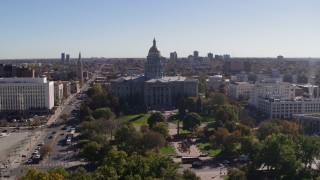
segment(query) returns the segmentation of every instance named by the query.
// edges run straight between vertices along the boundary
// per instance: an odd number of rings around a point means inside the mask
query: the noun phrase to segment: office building
[[[15,114],[13,115],[22,114],[36,114],[47,113],[51,110],[54,105],[54,86],[53,82],[49,82],[46,77],[44,78],[0,78],[0,110],[1,114]]]
[[[170,61],[177,61],[177,57],[178,59],[177,54],[176,52],[175,52],[171,52],[170,55]]]
[[[199,59],[199,52],[198,51],[194,51],[193,53],[194,61],[198,61]]]
[[[208,53],[208,55],[207,55],[209,60],[211,61],[214,60],[213,53]]]
[[[241,100],[245,99],[249,99],[250,95],[250,89],[255,85],[247,82],[232,82],[234,83],[230,83],[228,87],[228,94],[232,99]]]
[[[65,53],[61,53],[61,63],[65,63]]]
[[[70,64],[70,55],[68,53],[66,56],[66,63],[69,64]]]

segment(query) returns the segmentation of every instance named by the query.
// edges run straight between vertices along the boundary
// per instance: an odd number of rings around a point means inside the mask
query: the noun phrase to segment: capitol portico
[[[111,80],[111,93],[119,98],[123,98],[125,99],[131,96],[141,97],[146,106],[152,109],[168,109],[172,108],[177,101],[177,97],[179,94],[187,97],[192,96],[198,96],[198,80],[180,76],[164,76],[164,63],[159,50],[156,45],[156,39],[153,40],[153,45],[150,49],[147,57],[147,61],[145,64],[145,71],[144,75],[136,76],[125,77],[121,77],[117,79]]]

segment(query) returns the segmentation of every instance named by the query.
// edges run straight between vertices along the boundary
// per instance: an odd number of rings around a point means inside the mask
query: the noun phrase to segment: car
[[[38,154],[40,152],[37,150],[35,150],[34,153]]]
[[[38,155],[38,153],[33,152],[31,155],[33,156]]]
[[[62,136],[65,134],[63,132],[59,134]]]
[[[61,130],[66,130],[67,128],[68,127],[65,127],[61,128]]]
[[[44,145],[44,141],[40,141],[42,142],[39,144]]]
[[[35,150],[40,150],[41,149],[40,146],[37,146]]]
[[[58,132],[54,131],[53,130],[52,134],[56,134]]]
[[[29,158],[26,163],[30,164],[33,163],[33,159],[31,158]]]
[[[40,159],[42,157],[39,155],[35,155],[31,157],[34,159]]]
[[[193,162],[192,164],[192,168],[201,168],[202,167],[202,163],[200,162]]]
[[[54,136],[49,136],[48,139],[52,139],[53,137]]]

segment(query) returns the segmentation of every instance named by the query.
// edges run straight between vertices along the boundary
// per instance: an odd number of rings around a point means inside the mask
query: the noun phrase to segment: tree
[[[85,180],[91,180],[95,179],[93,178],[91,173],[89,173],[82,167],[77,168],[75,171],[71,171],[68,180],[80,180],[78,179]]]
[[[100,154],[100,150],[102,146],[96,142],[95,141],[91,141],[89,142],[83,146],[83,147],[80,151],[79,156],[84,158],[88,161],[94,164],[99,161],[101,160]]]
[[[152,131],[159,133],[165,138],[167,138],[169,134],[168,124],[163,122],[156,122],[152,128]]]
[[[115,118],[115,114],[108,108],[98,108],[100,109],[96,109],[93,113],[92,116],[96,119],[104,118],[108,120],[109,119],[113,119]]]
[[[289,134],[296,135],[300,133],[300,126],[295,122],[286,120],[282,120],[281,122],[282,128],[283,126],[282,131],[282,133],[285,134]]]
[[[69,115],[67,114],[63,114],[59,117],[65,121],[67,121],[69,117]]]
[[[257,136],[260,141],[265,139],[268,136],[272,134],[274,134],[282,132],[282,126],[275,123],[273,122],[267,121],[265,122],[261,122],[257,131]]]
[[[244,136],[246,137],[242,137],[240,140],[241,149],[240,150],[242,154],[247,155],[251,158],[254,159],[255,156],[259,149],[259,144],[258,140],[253,138],[254,137],[248,136]]]
[[[188,112],[196,112],[197,110],[197,105],[193,98],[192,97],[188,97],[186,100],[186,107],[188,110]]]
[[[212,99],[211,104],[214,106],[219,106],[217,107],[224,105],[228,104],[227,103],[227,98],[225,94],[221,93],[218,93],[214,92],[209,94],[209,98],[211,98]]]
[[[281,177],[285,179],[293,179],[297,174],[297,170],[299,169],[300,163],[297,158],[296,147],[291,135],[277,134],[272,134],[267,137],[262,141],[261,146],[257,155],[254,160],[257,167],[261,167],[262,165],[266,166],[268,170],[274,170],[276,177]]]
[[[40,154],[43,156],[47,156],[51,151],[52,153],[52,147],[48,145],[43,145],[40,149]]]
[[[181,127],[185,130],[194,131],[201,125],[201,118],[197,113],[191,112],[190,114],[189,112],[183,120],[183,127]]]
[[[164,146],[165,142],[165,140],[163,136],[159,133],[151,131],[147,131],[149,132],[144,133],[141,145],[146,149],[144,150],[156,149]]]
[[[199,95],[196,103],[197,105],[197,113],[200,114],[201,113],[203,108],[202,107],[202,100],[200,96]]]
[[[102,84],[94,84],[92,88],[88,89],[87,93],[88,97],[92,98],[99,95],[107,93],[103,90],[103,89],[101,85]]]
[[[216,119],[223,122],[224,123],[226,123],[228,121],[237,121],[239,119],[238,115],[239,111],[237,107],[233,105],[223,105],[225,106],[221,106],[217,111],[216,115]]]
[[[153,125],[158,122],[165,122],[166,120],[164,116],[163,117],[162,113],[158,112],[153,113],[150,117],[149,117],[147,121],[150,128],[151,130],[153,126]]]
[[[96,120],[90,115],[87,116],[81,121],[92,122]]]
[[[183,96],[176,96],[180,99],[178,99],[178,105],[177,103],[178,109],[178,110],[180,118],[184,118],[184,117],[186,114],[186,101]]]
[[[192,170],[188,169],[185,169],[183,172],[183,179],[186,180],[201,180],[201,178],[195,174]]]
[[[299,135],[297,139],[298,149],[299,158],[300,158],[302,163],[304,164],[305,168],[315,162],[315,158],[320,156],[320,140],[319,138],[315,136],[311,136]]]
[[[227,173],[229,177],[228,179],[233,180],[245,180],[247,179],[245,174],[246,173],[241,170],[237,168],[229,168],[227,172]]]

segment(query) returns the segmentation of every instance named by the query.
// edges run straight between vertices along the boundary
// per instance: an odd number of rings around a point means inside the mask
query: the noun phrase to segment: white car
[[[39,159],[40,157],[40,155],[35,155],[31,157],[34,159]]]
[[[34,153],[37,154],[39,153],[38,150],[35,150]]]

